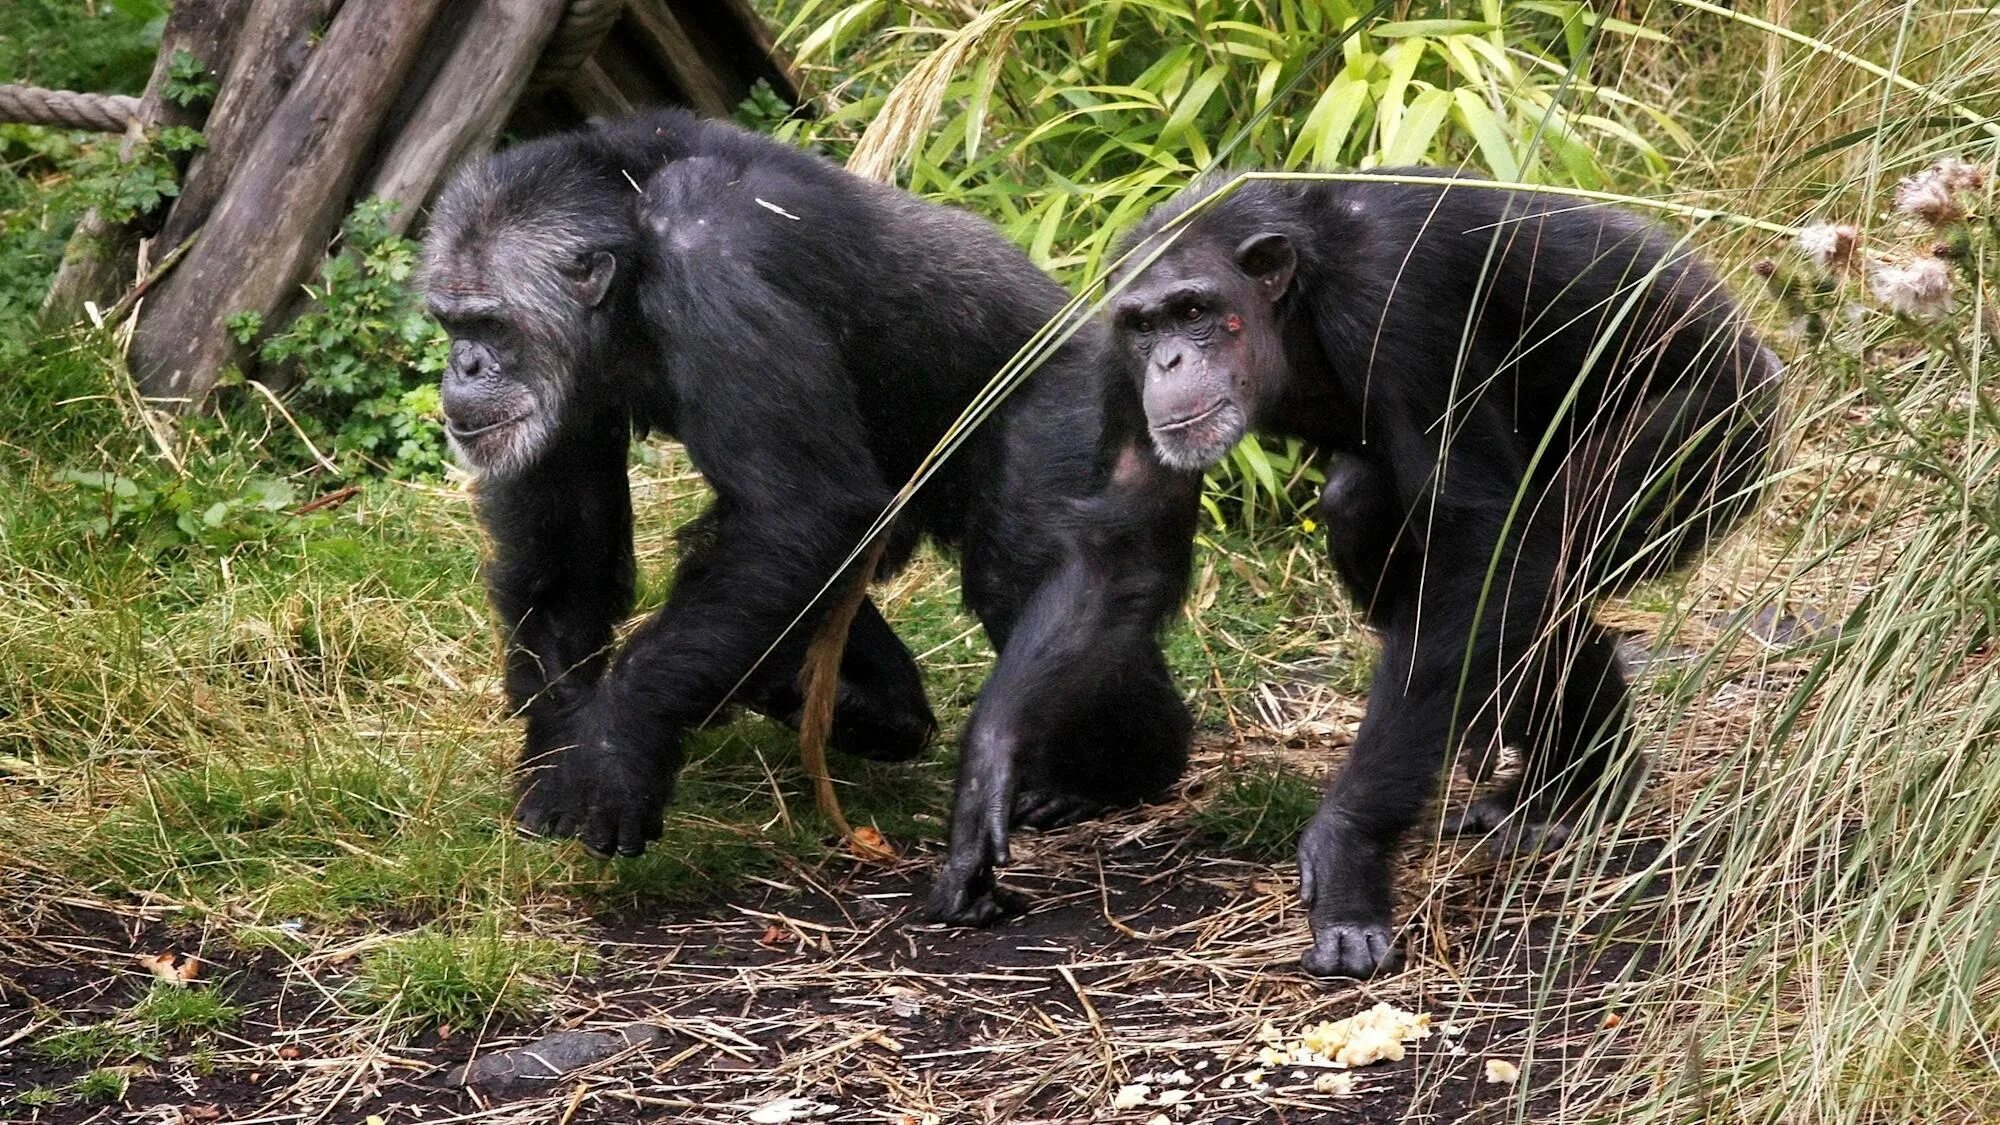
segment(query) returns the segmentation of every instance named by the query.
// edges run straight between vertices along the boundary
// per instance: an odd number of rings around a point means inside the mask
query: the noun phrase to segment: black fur
[[[487,582],[508,639],[506,691],[528,722],[518,823],[534,833],[579,836],[594,853],[638,854],[658,834],[686,731],[730,700],[791,720],[802,703],[796,677],[818,615],[810,615],[762,665],[756,661],[826,580],[972,397],[1063,304],[1067,295],[983,221],[851,176],[811,154],[672,110],[520,146],[462,172],[440,202],[427,247],[427,292],[455,340],[445,397],[455,443],[485,473],[477,497],[494,549]],[[899,519],[884,570],[900,565],[922,535],[962,552],[964,597],[1000,652],[998,708],[1026,708],[1045,724],[1003,763],[972,755],[961,789],[1018,791],[1026,809],[1139,800],[1171,781],[1184,762],[1189,721],[1151,635],[1185,584],[1187,540],[1163,535],[1143,608],[1105,614],[1084,654],[1048,653],[1014,639],[1077,564],[1066,563],[1121,450],[1140,432],[1135,398],[1109,362],[1101,329],[1088,324],[960,448]],[[634,431],[674,435],[717,493],[713,506],[685,534],[672,596],[612,658],[613,628],[631,609],[634,570],[625,457]],[[887,760],[917,754],[935,727],[914,660],[871,603],[861,605],[842,664],[833,747]],[[952,856],[969,893],[946,892],[944,917],[978,921],[988,916],[991,854]],[[1044,662],[1088,657],[1080,678]]]
[[[1336,571],[1385,640],[1359,737],[1300,844],[1301,881],[1316,940],[1303,962],[1314,974],[1366,975],[1393,963],[1391,856],[1428,801],[1449,753],[1482,757],[1501,744],[1522,750],[1524,776],[1476,804],[1460,823],[1514,847],[1558,840],[1619,755],[1627,734],[1627,691],[1610,636],[1590,618],[1595,596],[1684,563],[1753,502],[1771,447],[1777,368],[1708,270],[1654,227],[1620,211],[1541,197],[1438,184],[1248,183],[1190,217],[1178,240],[1135,280],[1116,304],[1119,344],[1131,357],[1161,456],[1183,466],[1212,462],[1248,429],[1303,437],[1336,455],[1321,502]],[[1131,241],[1160,236],[1209,191],[1199,187],[1150,215]]]

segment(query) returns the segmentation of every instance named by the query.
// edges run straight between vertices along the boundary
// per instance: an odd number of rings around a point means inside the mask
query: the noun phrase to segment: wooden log
[[[665,0],[694,50],[739,102],[760,77],[786,102],[796,104],[800,98],[787,55],[779,49],[767,23],[757,14],[749,0]]]
[[[368,178],[362,195],[394,201],[400,205],[390,222],[398,232],[409,229],[421,207],[465,156],[488,150],[528,84],[536,64],[568,5],[568,0],[480,0],[469,15],[444,61],[402,120],[386,131],[396,139]]]
[[[584,118],[616,116],[633,112],[636,106],[596,60],[592,59],[582,64],[562,89],[573,103],[579,116]]]
[[[231,62],[231,51],[246,0],[180,0],[173,8],[164,27],[154,67],[142,95],[134,129],[128,129],[120,157],[129,161],[138,153],[148,131],[161,126],[200,124],[205,109],[184,107],[165,97],[175,53],[185,51],[203,62],[212,73],[220,73]],[[80,220],[68,243],[41,310],[50,323],[69,324],[80,318],[85,301],[109,305],[132,285],[138,273],[139,248],[150,216],[138,216],[133,223],[115,223],[93,210]]]
[[[334,0],[251,0],[234,58],[223,77],[220,90],[205,127],[207,144],[191,163],[180,194],[169,211],[151,250],[155,258],[172,251],[208,218],[233,173],[275,107],[299,75],[312,51],[314,38],[333,7]]]
[[[249,366],[251,353],[224,328],[228,318],[243,311],[270,319],[323,257],[327,243],[347,208],[349,194],[404,75],[409,71],[442,0],[347,0],[228,181],[194,249],[154,292],[134,334],[129,360],[144,395],[182,406],[201,401],[228,365]]]
[[[672,10],[662,3],[633,3],[626,11],[625,19],[634,33],[631,40],[645,48],[672,83],[681,101],[705,115],[727,119],[742,95],[733,96],[711,61],[703,57]]]
[[[529,94],[538,94],[562,85],[599,49],[627,4],[627,0],[569,0],[566,11],[542,57],[538,60],[529,85]]]
[[[592,60],[630,103],[640,108],[683,103],[678,90],[645,45],[640,42],[629,18],[622,18]]]

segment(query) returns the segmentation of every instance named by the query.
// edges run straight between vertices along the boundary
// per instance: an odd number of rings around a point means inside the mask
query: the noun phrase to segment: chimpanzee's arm
[[[505,684],[511,706],[526,715],[528,731],[522,761],[529,765],[569,744],[567,717],[587,698],[607,664],[615,626],[630,610],[634,594],[631,510],[626,465],[630,431],[622,414],[610,413],[580,423],[534,464],[518,472],[480,482],[476,505],[494,546],[485,570],[490,597],[501,620],[506,645]]]
[[[1007,861],[1010,826],[1027,803],[1127,801],[1147,798],[1177,778],[1185,763],[1191,721],[1159,653],[1157,632],[1179,604],[1186,586],[1202,476],[1163,466],[1141,431],[1117,456],[1105,489],[1066,514],[1065,556],[1026,604],[967,725],[952,814],[950,852],[929,898],[930,917],[955,924],[986,926],[1021,906],[996,884],[994,868]]]
[[[647,312],[654,322],[671,325],[675,432],[719,497],[702,559],[683,562],[681,579],[663,608],[638,630],[577,718],[578,745],[524,801],[518,818],[532,832],[579,836],[592,852],[637,855],[656,837],[680,762],[680,735],[716,711],[838,568],[890,496],[873,463],[841,361],[820,321],[744,270],[708,261],[699,284],[656,281]],[[818,619],[814,613],[796,626],[810,633]]]
[[[1420,574],[1406,577],[1396,602],[1376,609],[1385,640],[1365,716],[1346,766],[1334,779],[1300,845],[1301,891],[1312,914],[1316,948],[1305,957],[1311,972],[1365,977],[1390,960],[1391,862],[1398,842],[1434,794],[1440,769],[1454,747],[1497,737],[1511,702],[1550,624],[1562,550],[1561,513],[1540,507],[1521,487],[1527,472],[1501,419],[1477,403],[1462,409],[1448,427],[1415,413],[1385,425],[1398,492],[1423,545]]]

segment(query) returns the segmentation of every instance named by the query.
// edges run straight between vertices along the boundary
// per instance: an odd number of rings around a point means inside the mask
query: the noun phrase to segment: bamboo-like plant
[[[1040,264],[1075,281],[1101,272],[1115,238],[1146,209],[1210,168],[1329,169],[1441,162],[1516,181],[1602,188],[1628,175],[1651,176],[1688,137],[1670,116],[1592,76],[1592,60],[1609,55],[1602,41],[1656,40],[1659,34],[1576,4],[1495,0],[1451,7],[1473,18],[1383,19],[1381,5],[1349,0],[1206,0],[1136,3],[1119,0],[979,4],[794,1],[778,5],[784,36],[815,88],[819,117],[787,128],[850,158],[856,168],[994,218]],[[1300,444],[1245,441],[1220,471],[1207,503],[1219,524],[1227,502],[1247,521],[1289,513],[1293,487],[1320,479]]]

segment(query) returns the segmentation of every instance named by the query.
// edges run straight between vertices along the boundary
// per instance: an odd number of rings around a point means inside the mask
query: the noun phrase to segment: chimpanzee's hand
[[[928,914],[931,919],[953,925],[983,927],[1025,911],[1026,901],[996,885],[995,867],[1008,861],[1009,820],[1013,812],[1015,780],[1010,753],[979,753],[979,738],[969,739],[952,816],[950,849],[929,897]]]
[[[1300,895],[1308,909],[1315,945],[1302,956],[1301,965],[1314,976],[1366,977],[1399,969],[1403,958],[1394,945],[1390,924],[1391,873],[1387,851],[1364,837],[1337,814],[1323,807],[1303,834],[1299,849]]]
[[[673,777],[656,755],[624,744],[600,724],[586,720],[575,723],[572,742],[523,756],[522,794],[514,818],[523,834],[553,837],[579,836],[586,851],[599,858],[641,855],[649,842],[659,839],[663,812],[672,795]]]

